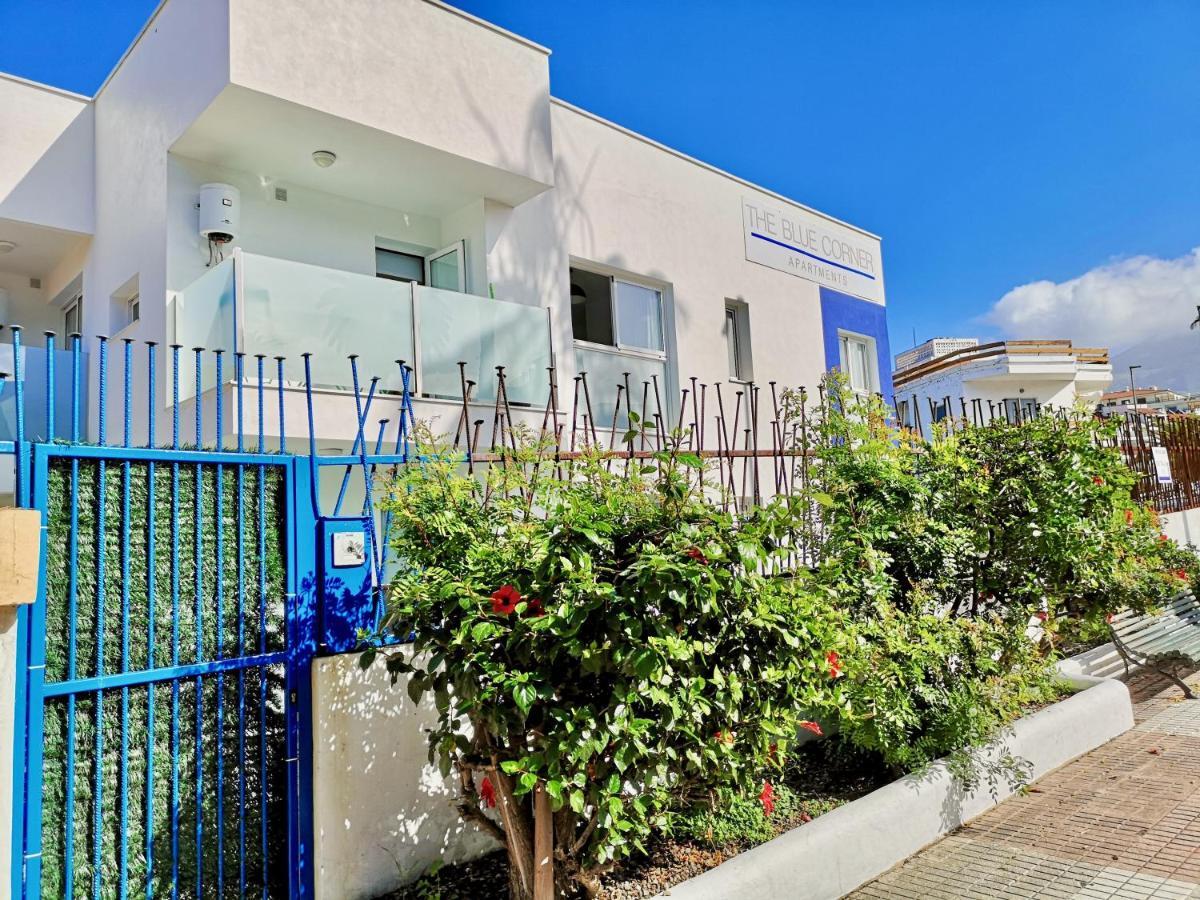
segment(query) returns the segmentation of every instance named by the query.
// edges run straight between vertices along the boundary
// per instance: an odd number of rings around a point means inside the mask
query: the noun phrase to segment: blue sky
[[[557,96],[763,185],[882,235],[893,348],[936,334],[1013,334],[1020,329],[1077,328],[1078,334],[1022,334],[1027,337],[1074,337],[1118,346],[1126,336],[1105,303],[1128,304],[1141,287],[1117,270],[1104,300],[1078,299],[1068,319],[1038,318],[1038,292],[1026,291],[984,320],[1003,295],[1030,282],[1054,282],[1051,298],[1077,294],[1077,279],[1092,270],[1112,274],[1123,258],[1144,256],[1183,268],[1167,287],[1179,304],[1195,282],[1190,250],[1200,245],[1200,3],[1193,0],[990,2],[874,0],[870,2],[579,2],[564,0],[460,0],[458,6],[551,47],[552,89]],[[155,5],[151,0],[7,0],[0,36],[0,69],[88,94],[95,90]]]

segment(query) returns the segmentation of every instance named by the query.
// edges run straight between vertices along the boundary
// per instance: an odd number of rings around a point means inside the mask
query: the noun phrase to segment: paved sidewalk
[[[1024,795],[1012,798],[850,895],[851,900],[965,900],[979,898],[1052,898],[1074,900],[1200,900],[1200,701],[1182,701],[1179,689],[1151,675],[1131,683],[1137,726],[1130,732],[1042,778]],[[1200,674],[1188,680],[1200,686]]]

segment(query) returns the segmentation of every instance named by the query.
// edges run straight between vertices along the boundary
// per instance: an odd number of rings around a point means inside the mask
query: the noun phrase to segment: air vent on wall
[[[31,289],[41,289],[42,283],[40,278],[31,277],[29,281],[29,285]]]
[[[288,198],[288,192],[286,188],[280,187],[275,187],[274,192],[275,200],[283,202],[287,202]]]

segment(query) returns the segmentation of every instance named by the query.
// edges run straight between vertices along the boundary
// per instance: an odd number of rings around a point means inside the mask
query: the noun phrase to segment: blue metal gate
[[[260,358],[258,446],[248,448],[242,436],[242,357],[237,356],[238,414],[236,447],[223,447],[222,401],[216,393],[215,447],[204,449],[203,403],[197,402],[190,448],[180,441],[180,348],[171,348],[172,437],[157,447],[154,346],[147,355],[147,441],[134,447],[131,439],[132,347],[124,344],[124,428],[119,446],[106,443],[107,347],[99,342],[99,445],[81,442],[83,357],[76,337],[64,372],[48,335],[44,409],[36,423],[27,422],[19,331],[14,339],[16,440],[0,446],[15,458],[17,502],[43,512],[40,590],[35,605],[19,609],[13,897],[311,897],[311,660],[316,648],[315,510],[311,466],[287,452],[267,452],[263,438],[263,384]],[[200,397],[202,352],[195,351],[196,397]],[[64,394],[71,396],[69,412],[55,409]],[[221,354],[215,353],[217,384],[222,384]],[[55,418],[68,418],[61,440]]]

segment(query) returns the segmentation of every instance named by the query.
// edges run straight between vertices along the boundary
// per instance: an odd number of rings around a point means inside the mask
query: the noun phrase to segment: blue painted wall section
[[[875,340],[882,395],[891,403],[893,394],[891,374],[892,370],[890,348],[887,329],[885,306],[822,287],[820,291],[823,340],[825,355],[825,370],[840,365],[839,329],[867,336]]]

